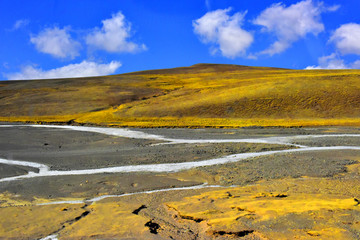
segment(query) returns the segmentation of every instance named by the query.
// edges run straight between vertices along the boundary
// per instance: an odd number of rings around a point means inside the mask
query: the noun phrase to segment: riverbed
[[[186,195],[191,193],[253,185],[260,181],[270,181],[278,179],[311,177],[320,178],[333,177],[347,172],[347,167],[358,163],[360,144],[360,130],[356,128],[291,128],[287,129],[273,128],[225,129],[134,129],[73,126],[8,124],[4,123],[0,127],[0,193],[30,202],[38,206],[64,204],[90,204],[107,199],[113,199],[137,195],[142,196],[162,194],[166,192],[181,192]]]

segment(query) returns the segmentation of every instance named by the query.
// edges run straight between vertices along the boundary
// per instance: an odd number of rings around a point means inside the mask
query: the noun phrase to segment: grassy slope
[[[149,127],[165,126],[194,127],[291,126],[347,125],[360,126],[360,70],[293,70],[269,68],[260,68],[229,65],[199,64],[191,67],[149,71],[103,77],[29,81],[16,81],[0,82],[0,121],[24,121],[65,122],[72,120],[81,123],[92,123],[102,125]]]

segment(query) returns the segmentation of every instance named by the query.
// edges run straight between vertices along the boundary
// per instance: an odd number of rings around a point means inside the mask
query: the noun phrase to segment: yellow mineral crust
[[[166,236],[162,234],[165,229],[171,229],[171,225],[166,225],[167,222],[176,221],[179,227],[198,225],[200,239],[214,238],[219,236],[234,237],[246,235],[251,239],[356,239],[360,232],[360,179],[340,176],[336,178],[313,178],[307,177],[296,179],[283,179],[259,182],[251,186],[223,188],[219,190],[207,189],[197,190],[187,197],[174,197],[172,193],[164,193],[165,200],[157,194],[146,195],[145,199],[140,198],[112,198],[93,203],[89,205],[79,204],[62,204],[35,206],[24,200],[11,200],[19,198],[5,193],[1,196],[0,219],[0,235],[5,239],[37,239],[56,232],[59,239],[153,239]],[[160,221],[161,227],[156,234],[151,233],[147,223],[154,217],[152,209],[165,209],[169,214],[163,215],[165,221]],[[146,204],[147,209],[134,214],[134,210],[139,208],[142,204]],[[348,170],[347,176],[356,173],[357,168]],[[44,199],[37,199],[32,202],[44,202]]]
[[[60,204],[56,205],[35,206],[33,205],[5,207],[0,207],[0,239],[39,239],[47,236],[67,226],[85,211],[80,204]]]
[[[0,208],[8,207],[13,206],[22,206],[31,205],[31,202],[24,200],[20,198],[15,195],[11,194],[7,192],[3,192],[5,193],[0,193]]]
[[[265,237],[271,239],[311,239],[317,237],[316,239],[356,239],[355,233],[360,234],[360,209],[358,197],[349,195],[354,194],[360,195],[360,190],[354,186],[359,182],[350,183],[333,180],[309,179],[309,183],[303,179],[287,179],[261,183],[253,186],[230,188],[218,191],[211,191],[185,198],[180,201],[167,203],[168,209],[175,209],[183,219],[195,219],[199,222],[206,222],[208,226],[207,233],[211,234],[220,232],[231,233],[246,231],[261,233]],[[354,185],[351,192],[344,194],[336,193],[326,190],[327,187],[340,189],[350,184]],[[321,187],[321,191],[316,190]]]
[[[60,232],[59,239],[121,239],[126,238],[149,239],[145,236],[151,237],[149,230],[145,225],[150,219],[132,213],[133,209],[137,209],[139,206],[138,204],[124,203],[120,201],[114,201],[112,202],[104,202],[94,203],[87,207],[91,213],[80,221],[76,222],[62,231]]]

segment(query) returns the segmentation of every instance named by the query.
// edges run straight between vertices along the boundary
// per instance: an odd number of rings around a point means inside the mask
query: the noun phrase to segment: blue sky
[[[84,1],[61,0],[0,0],[0,79],[25,79],[71,77],[116,74],[144,70],[188,66],[198,63],[217,63],[277,67],[297,69],[314,68],[360,68],[360,1],[356,0],[339,1],[329,0],[318,1],[312,0],[295,1],[227,0],[184,0],[180,1],[158,0],[91,0]]]

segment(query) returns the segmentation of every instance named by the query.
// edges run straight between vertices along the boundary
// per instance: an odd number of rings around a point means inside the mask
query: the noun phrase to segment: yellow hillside
[[[156,70],[103,77],[28,81],[9,81],[0,83],[0,121],[64,122],[71,121],[90,124],[147,127],[167,126],[172,127],[231,127],[254,126],[300,126],[345,125],[360,126],[360,70],[294,70],[270,68],[250,67],[231,65],[200,64],[189,67],[161,70]]]

